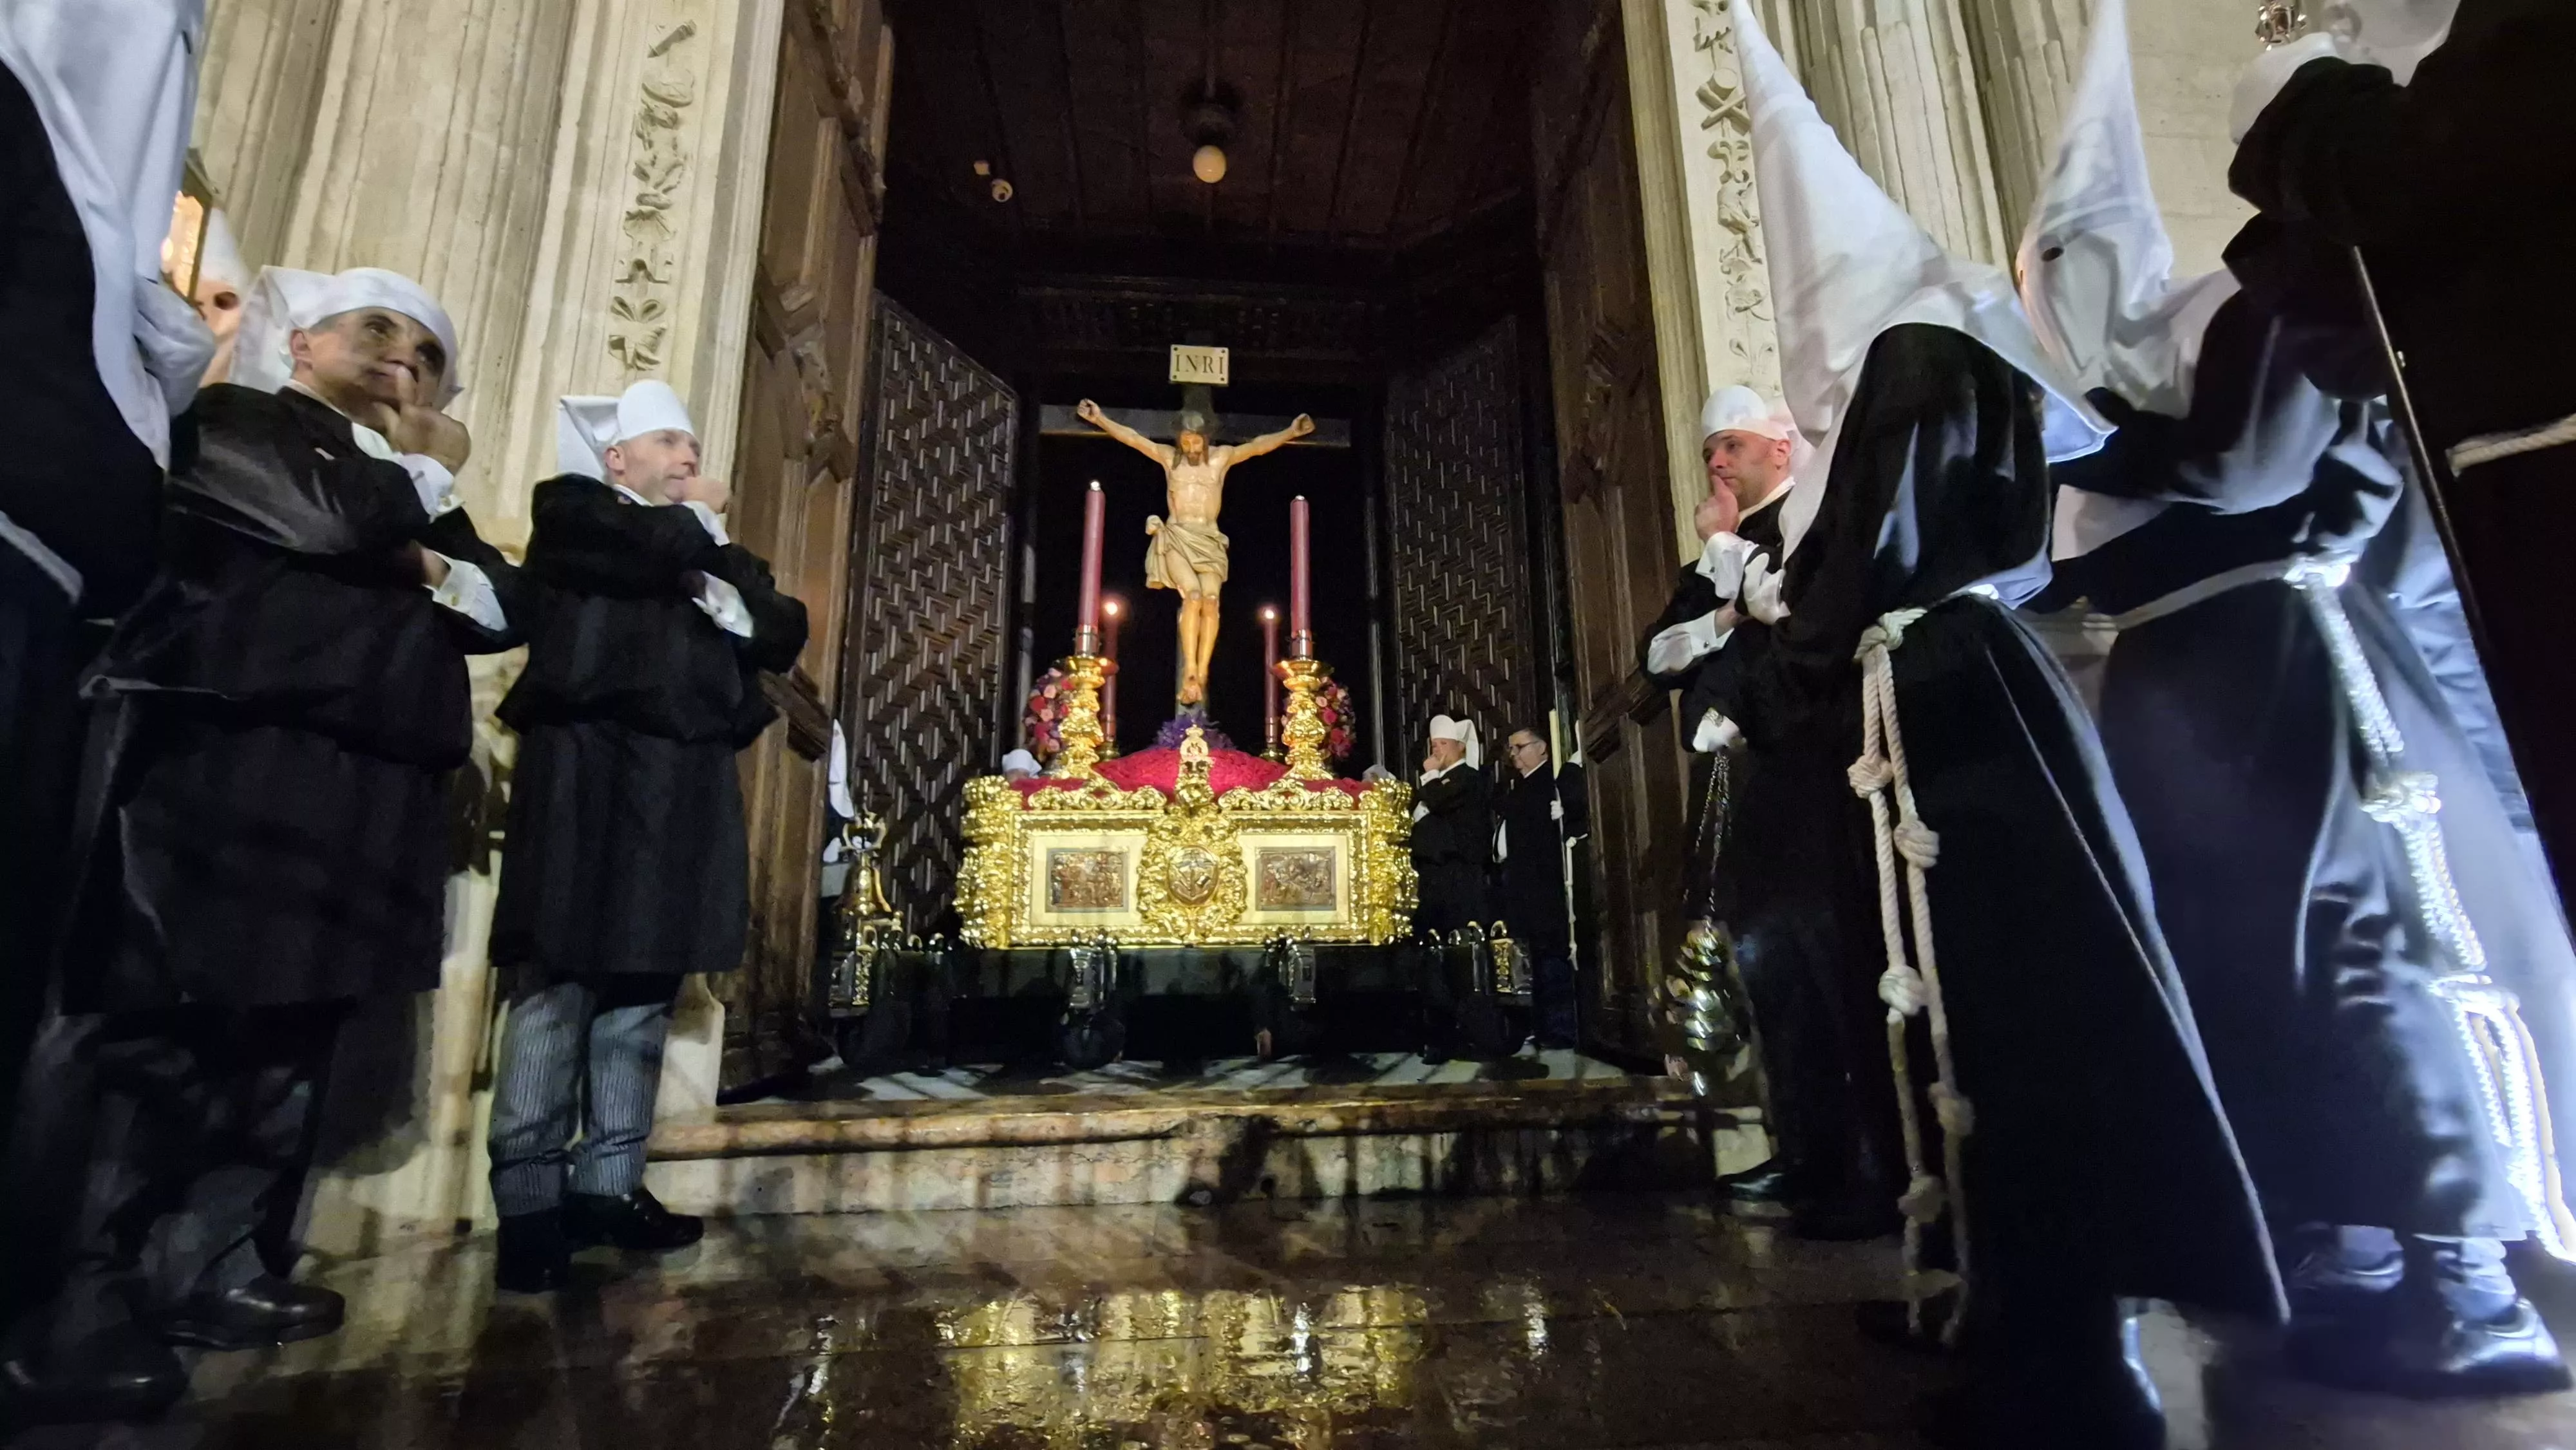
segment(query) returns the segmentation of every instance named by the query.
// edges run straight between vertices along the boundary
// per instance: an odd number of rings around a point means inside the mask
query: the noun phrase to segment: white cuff
[[[1738,595],[1747,560],[1754,554],[1755,546],[1740,536],[1729,532],[1720,532],[1709,537],[1704,543],[1702,553],[1695,569],[1712,583],[1720,600],[1731,600]]]
[[[741,638],[748,639],[753,636],[754,627],[739,590],[728,582],[708,575],[701,575],[701,587],[693,602],[722,629]]]
[[[1712,754],[1722,751],[1741,738],[1740,727],[1713,707],[1705,712],[1693,735],[1692,747],[1696,752]]]
[[[431,588],[433,603],[465,616],[491,633],[499,634],[507,631],[508,621],[488,574],[478,565],[439,554],[439,558],[446,560],[448,571],[444,582]]]
[[[425,512],[434,519],[458,507],[454,486],[454,475],[445,465],[427,455],[403,454],[395,458],[410,475]]]
[[[1767,625],[1776,625],[1790,614],[1782,599],[1785,570],[1775,569],[1768,554],[1754,554],[1747,563],[1739,599],[1740,612]]]
[[[731,541],[722,518],[713,508],[697,500],[686,500],[683,504],[699,521],[714,542],[720,546],[729,545]]]
[[[2364,58],[2341,37],[2330,32],[2316,32],[2263,52],[2242,71],[2232,96],[2229,123],[2231,141],[2239,144],[2295,73],[2313,60],[2329,57],[2356,62]]]
[[[1508,823],[1498,822],[1496,827],[1495,848],[1495,861],[1500,862],[1508,860]]]
[[[1722,648],[1731,631],[1721,632],[1717,626],[1717,615],[1715,611],[1667,629],[1650,640],[1647,655],[1647,668],[1650,674],[1661,676],[1675,673],[1701,658]]]

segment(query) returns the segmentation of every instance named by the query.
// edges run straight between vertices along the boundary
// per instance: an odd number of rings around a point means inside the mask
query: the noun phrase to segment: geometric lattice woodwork
[[[1539,719],[1543,680],[1536,662],[1538,630],[1529,559],[1518,334],[1515,321],[1507,317],[1474,342],[1423,371],[1391,381],[1386,405],[1384,466],[1393,583],[1395,735],[1415,741],[1435,714],[1468,712],[1487,742]]]
[[[886,889],[911,931],[926,933],[949,904],[961,856],[965,782],[991,770],[1004,681],[1011,501],[1020,403],[1013,390],[898,305],[880,296],[875,299],[865,475],[865,516],[857,562],[862,582],[849,644],[847,717],[856,721],[852,767],[853,789],[888,822]]]

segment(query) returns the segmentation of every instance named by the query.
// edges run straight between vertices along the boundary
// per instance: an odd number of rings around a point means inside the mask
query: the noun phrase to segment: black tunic
[[[664,975],[729,971],[739,963],[748,922],[748,861],[736,754],[774,719],[758,674],[791,668],[807,637],[804,606],[777,591],[766,565],[739,545],[717,546],[689,509],[633,505],[603,483],[569,474],[537,485],[526,570],[543,588],[526,668],[498,712],[521,735],[492,948],[494,960],[529,983],[621,973]],[[722,579],[739,590],[755,631],[746,641],[722,629],[695,604],[699,574]]]
[[[1419,907],[1414,920],[1418,928],[1445,932],[1488,920],[1486,882],[1493,835],[1490,785],[1481,769],[1462,763],[1415,787],[1415,803],[1424,814],[1412,824],[1411,852],[1419,883]]]
[[[2350,292],[2323,295],[2311,278],[2348,275],[2340,247],[2365,248],[2430,446],[2437,455],[2469,437],[2533,428],[2576,414],[2576,291],[2564,283],[2568,238],[2576,233],[2576,106],[2569,105],[2564,63],[2576,50],[2576,8],[2557,0],[2462,0],[2446,40],[2400,89],[2383,69],[2322,59],[2302,68],[2251,128],[2230,169],[2231,186],[2265,213],[2257,222],[2292,245],[2255,249],[2251,266],[2231,248],[2229,264],[2252,288],[2351,314]],[[2576,445],[2476,465],[2442,493],[2484,636],[2486,667],[2538,828],[2558,869],[2562,901],[2576,899],[2576,756],[2563,748],[2576,720],[2563,680],[2564,544],[2576,531]]]
[[[2134,836],[2081,705],[2044,647],[2007,611],[2046,583],[2051,497],[2034,385],[1972,339],[1936,326],[1893,327],[1872,345],[1814,524],[1790,560],[1785,594],[1792,613],[1776,627],[1744,625],[1726,652],[1725,697],[1755,750],[1831,737],[1846,761],[1859,753],[1857,645],[1864,630],[1892,609],[1924,608],[1893,653],[1894,684],[1915,798],[1940,847],[1928,885],[1960,1087],[1975,1109],[1966,1147],[1971,1219],[1994,1313],[2071,1291],[2151,1296],[2268,1315],[2279,1313],[2278,1286],[2253,1192],[2211,1085],[2187,999],[2162,942]],[[1866,807],[1846,791],[1841,806],[1867,840]]]
[[[1512,935],[1543,952],[1563,954],[1570,941],[1566,904],[1562,843],[1588,831],[1588,805],[1581,766],[1567,765],[1514,776],[1498,791],[1494,807],[1506,852],[1498,871],[1501,914]]]
[[[100,767],[84,788],[85,865],[64,1000],[68,1011],[126,1010],[200,1001],[256,1006],[433,988],[444,942],[448,776],[471,752],[471,701],[464,656],[516,644],[435,603],[404,556],[413,542],[484,568],[514,623],[526,609],[521,579],[459,509],[429,520],[405,469],[362,453],[346,418],[312,397],[218,385],[204,390],[179,426],[160,574],[121,624],[85,688],[102,703]]]
[[[2281,1223],[2332,1222],[2444,1235],[2516,1236],[2528,1225],[2500,1162],[2452,1016],[2432,988],[2450,966],[2427,931],[2401,837],[2364,809],[2372,768],[2319,626],[2295,587],[2261,578],[2123,629],[2105,665],[2101,733],[2153,871],[2162,926],[2191,993],[2217,1081],[2269,1211]],[[2124,613],[2225,573],[2298,558],[2357,558],[2401,500],[2404,479],[2388,454],[2387,417],[2375,404],[2329,398],[2306,379],[2300,335],[2237,297],[2208,326],[2190,415],[2178,420],[2104,404],[2124,425],[2103,452],[2058,468],[2059,481],[2079,489],[2172,504],[2156,518],[2061,569],[2060,589],[2080,588],[2098,610]],[[2381,593],[2355,583],[2340,592],[2382,692],[2406,727],[2408,769],[2432,758],[2445,707]],[[2522,872],[2510,831],[2496,831],[2454,866]],[[2482,773],[2442,781],[2446,803],[2464,788],[2492,796]],[[2462,835],[2446,804],[2446,837]]]

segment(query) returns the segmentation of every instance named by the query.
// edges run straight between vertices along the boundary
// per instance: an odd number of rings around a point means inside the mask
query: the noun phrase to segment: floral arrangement
[[[1202,711],[1191,709],[1183,711],[1158,729],[1154,742],[1154,749],[1177,750],[1185,739],[1188,729],[1195,724],[1201,729],[1204,742],[1213,751],[1230,751],[1235,749],[1233,742]]]
[[[1065,670],[1059,666],[1048,669],[1029,694],[1024,715],[1024,732],[1030,748],[1042,761],[1054,759],[1063,749],[1061,730],[1063,718],[1070,704],[1068,678]]]
[[[1323,749],[1327,761],[1337,764],[1348,758],[1356,747],[1356,719],[1349,691],[1340,681],[1327,679],[1316,695],[1319,717],[1327,732]]]

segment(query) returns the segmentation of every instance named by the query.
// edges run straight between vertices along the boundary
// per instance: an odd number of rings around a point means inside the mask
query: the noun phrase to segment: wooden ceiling
[[[1151,240],[1251,262],[1289,250],[1388,260],[1529,199],[1530,143],[1524,51],[1539,9],[1531,0],[894,0],[897,70],[888,166],[911,191],[994,230],[1027,263],[1056,246]],[[1226,178],[1212,187],[1192,176],[1184,108],[1210,72],[1240,99]],[[1012,199],[996,203],[977,161],[1011,184]]]

